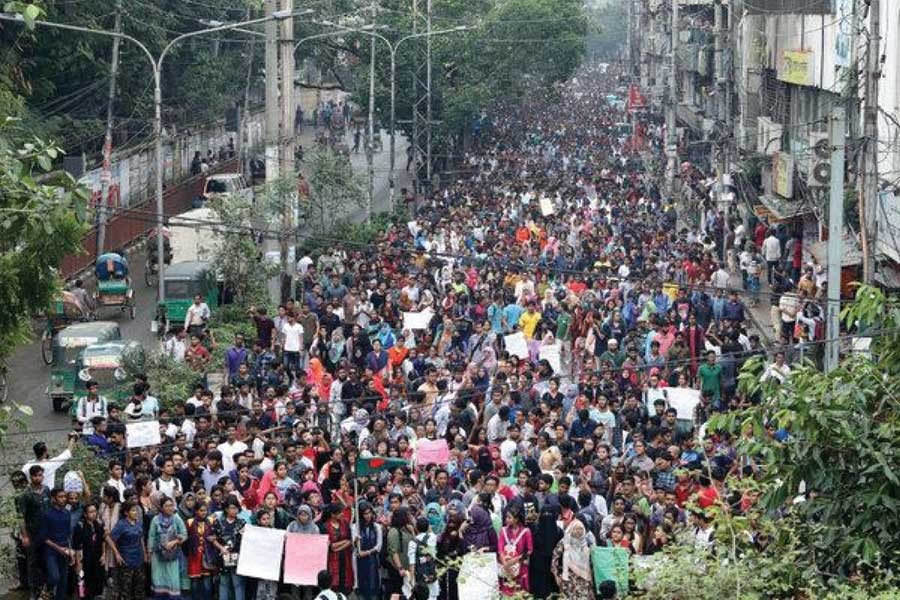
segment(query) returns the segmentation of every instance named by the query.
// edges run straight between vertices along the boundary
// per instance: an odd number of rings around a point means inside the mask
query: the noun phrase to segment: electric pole
[[[265,0],[265,16],[271,18],[265,25],[265,79],[265,159],[266,179],[269,183],[278,177],[279,169],[278,143],[279,133],[278,64],[278,23],[272,18],[276,10],[278,0]]]
[[[102,155],[101,189],[98,207],[98,220],[96,252],[97,258],[104,253],[105,245],[109,189],[111,182],[111,159],[114,116],[114,105],[119,57],[119,48],[121,37],[115,36],[112,43],[111,71],[108,92],[108,99],[106,129]],[[121,33],[121,0],[117,0],[114,27],[116,34]]]
[[[666,150],[668,159],[666,173],[666,184],[665,188],[666,194],[670,201],[674,199],[675,179],[677,164],[677,153],[676,136],[677,118],[676,111],[678,94],[677,85],[677,62],[676,58],[678,43],[678,0],[671,0],[671,40],[668,91],[669,101],[666,112]]]
[[[866,61],[865,102],[863,114],[863,148],[860,171],[861,175],[858,193],[858,204],[863,262],[863,282],[870,285],[874,279],[877,235],[877,209],[879,185],[878,160],[878,87],[881,71],[880,0],[869,0],[868,5],[869,28]]]
[[[716,100],[716,130],[721,132],[716,144],[717,149],[716,166],[717,181],[715,185],[716,203],[717,210],[721,212],[726,221],[722,225],[721,256],[724,264],[727,250],[725,246],[728,208],[725,198],[724,189],[724,176],[727,169],[726,153],[729,142],[727,128],[718,126],[720,124],[724,126],[726,119],[726,103],[725,82],[727,76],[725,70],[725,26],[725,9],[722,4],[721,0],[714,0],[714,72]]]
[[[287,17],[278,21],[279,32],[280,68],[281,89],[280,98],[281,105],[279,158],[284,163],[279,173],[289,177],[294,176],[294,80],[295,74],[293,28],[293,17]],[[295,196],[292,194],[286,198],[283,208],[280,246],[282,278],[281,298],[290,297],[292,288],[291,265],[289,259],[289,241],[293,223]],[[281,0],[281,10],[287,14],[293,13],[293,0]]]
[[[374,110],[375,103],[374,101],[375,89],[375,59],[376,37],[373,35],[370,37],[369,85],[368,104],[368,131],[367,133],[368,141],[366,145],[368,182],[368,190],[366,210],[365,212],[366,222],[371,220],[374,203]],[[374,29],[376,17],[376,7],[375,0],[371,1],[371,24]]]
[[[844,183],[845,161],[845,111],[843,107],[836,106],[832,110],[830,121],[831,168],[828,225],[827,258],[826,327],[825,370],[830,371],[837,367],[839,358],[839,322],[842,252]]]

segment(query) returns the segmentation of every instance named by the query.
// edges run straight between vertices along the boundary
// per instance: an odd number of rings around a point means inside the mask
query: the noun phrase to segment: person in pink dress
[[[498,558],[500,565],[500,591],[503,596],[512,596],[518,593],[529,591],[529,558],[533,551],[533,542],[531,532],[523,523],[523,516],[519,507],[512,507],[507,513],[505,526],[501,528],[498,540]]]

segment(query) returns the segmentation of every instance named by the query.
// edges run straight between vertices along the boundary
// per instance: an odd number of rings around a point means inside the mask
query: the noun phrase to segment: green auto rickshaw
[[[62,411],[66,403],[71,401],[75,391],[77,375],[79,370],[78,363],[79,355],[84,348],[93,344],[121,340],[121,332],[117,323],[106,321],[97,321],[71,324],[60,331],[52,338],[50,353],[52,358],[51,369],[47,394],[56,412]]]
[[[101,308],[110,306],[117,307],[123,312],[127,311],[133,320],[135,316],[135,303],[127,259],[118,253],[107,253],[102,255],[96,260],[95,271],[97,282],[97,288],[95,299],[98,312]]]
[[[215,274],[209,263],[200,261],[183,262],[175,263],[165,269],[164,277],[165,299],[162,307],[166,325],[161,331],[167,331],[169,327],[176,328],[183,324],[188,310],[196,295],[200,295],[205,303],[209,306],[211,312],[215,312],[219,302],[219,289]]]
[[[127,370],[127,364],[141,364],[144,351],[139,342],[118,340],[93,344],[84,348],[79,355],[77,362],[78,370],[73,399],[70,412],[75,418],[79,399],[87,395],[86,383],[90,381],[97,381],[100,393],[111,404],[125,405],[131,395],[133,381]]]

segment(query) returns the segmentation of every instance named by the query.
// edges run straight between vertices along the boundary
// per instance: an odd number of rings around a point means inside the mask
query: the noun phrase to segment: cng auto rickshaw
[[[215,275],[209,263],[200,261],[174,263],[165,270],[164,278],[165,300],[162,307],[162,312],[165,316],[165,327],[160,327],[160,331],[166,331],[171,327],[175,328],[183,324],[189,307],[193,302],[195,295],[200,295],[209,307],[211,312],[214,312],[219,303],[219,290]]]
[[[140,342],[119,340],[93,344],[84,348],[79,355],[77,362],[78,371],[70,414],[76,418],[78,400],[87,395],[86,383],[90,381],[97,381],[99,395],[105,397],[109,403],[124,406],[131,394],[133,382],[126,369],[126,362],[131,359],[141,363],[140,356],[144,353]]]
[[[72,400],[75,390],[78,371],[78,359],[82,350],[89,345],[120,340],[121,334],[118,323],[98,321],[72,324],[61,330],[51,341],[52,365],[47,392],[55,412],[62,411],[66,403]]]
[[[50,308],[47,312],[47,323],[41,338],[41,352],[45,364],[50,365],[53,361],[53,346],[56,335],[71,324],[85,320],[89,317],[75,295],[70,292],[63,291],[60,296],[53,301]]]
[[[120,307],[122,312],[128,311],[132,320],[135,316],[135,307],[131,282],[127,261],[122,255],[114,253],[107,253],[99,256],[94,267],[97,280],[97,290],[95,299],[98,312],[101,307],[112,306]]]

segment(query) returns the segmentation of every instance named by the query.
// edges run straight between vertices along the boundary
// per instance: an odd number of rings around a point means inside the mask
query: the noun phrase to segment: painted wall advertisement
[[[853,0],[836,0],[837,31],[835,37],[835,49],[834,56],[835,66],[845,68],[849,66],[850,62],[850,47],[852,36],[852,8]]]
[[[772,172],[772,189],[775,193],[784,198],[792,198],[793,194],[793,187],[794,159],[790,154],[783,152],[778,152],[773,155]]]
[[[808,86],[814,84],[814,78],[813,69],[814,65],[813,54],[811,51],[799,50],[783,51],[777,74],[777,79],[791,84]]]

